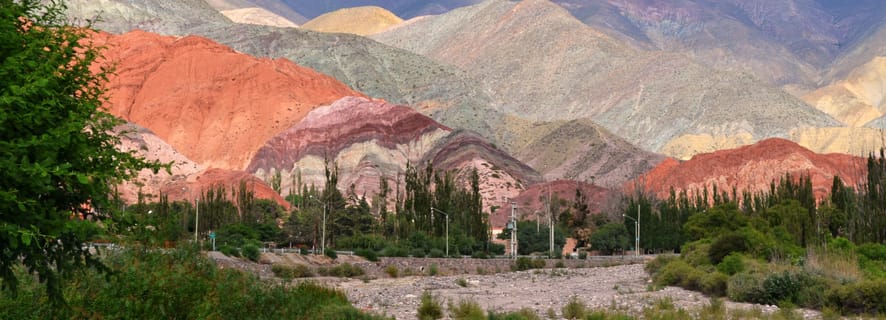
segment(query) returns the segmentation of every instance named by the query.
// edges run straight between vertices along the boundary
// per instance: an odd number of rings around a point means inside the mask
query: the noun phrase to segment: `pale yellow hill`
[[[383,8],[375,6],[364,6],[360,7],[346,8],[324,14],[313,19],[302,25],[302,28],[321,32],[348,33],[365,36],[381,32],[393,26],[403,22],[403,20],[389,11]]]
[[[232,21],[232,22],[246,24],[263,25],[279,27],[289,27],[294,28],[299,26],[291,21],[285,18],[265,9],[256,7],[252,7],[248,8],[244,8],[219,11],[224,15]]]
[[[858,156],[866,156],[871,152],[875,152],[882,147],[886,147],[886,130],[882,129],[858,127],[829,127],[827,128],[803,128],[793,130],[790,134],[790,140],[796,142],[802,146],[817,153],[841,153],[850,154]]]
[[[803,97],[806,102],[849,126],[862,126],[870,121],[883,116],[886,111],[886,100],[884,96],[886,92],[886,57],[880,56],[857,68],[844,80],[815,91]]]
[[[683,135],[669,141],[660,151],[664,155],[683,160],[688,160],[697,154],[714,152],[720,150],[738,148],[736,147],[752,144],[756,141],[750,133],[743,132],[734,135],[724,136],[714,136],[706,134],[689,134]]]

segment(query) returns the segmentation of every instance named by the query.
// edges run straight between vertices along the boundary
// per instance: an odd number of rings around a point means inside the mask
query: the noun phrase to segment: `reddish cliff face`
[[[500,206],[490,217],[490,221],[493,228],[501,228],[505,226],[511,214],[511,202],[516,203],[518,220],[535,220],[538,215],[543,223],[547,223],[548,217],[545,206],[548,201],[549,197],[574,202],[577,189],[581,189],[588,202],[589,208],[592,214],[607,214],[615,211],[610,209],[614,208],[620,198],[617,192],[592,184],[571,180],[559,180],[551,182],[541,183],[530,186],[511,199],[494,204]]]
[[[120,35],[96,34],[96,44],[108,46],[105,52],[106,64],[115,66],[116,74],[108,83],[109,110],[112,114],[147,128],[189,158],[208,167],[243,170],[260,146],[276,134],[298,122],[313,108],[330,103],[344,96],[357,96],[361,95],[334,79],[284,59],[261,59],[242,54],[204,38],[192,36],[177,38],[137,31]]]
[[[734,185],[739,193],[746,190],[756,192],[767,190],[773,180],[778,180],[788,173],[795,177],[804,174],[810,175],[816,196],[821,199],[829,192],[834,175],[839,176],[847,185],[856,185],[864,175],[864,159],[844,154],[817,154],[788,140],[773,138],[740,148],[697,155],[690,160],[682,162],[672,159],[668,159],[646,174],[627,184],[629,190],[638,184],[662,197],[668,196],[671,187],[678,191],[685,190],[692,192],[717,185],[718,189],[730,191]]]

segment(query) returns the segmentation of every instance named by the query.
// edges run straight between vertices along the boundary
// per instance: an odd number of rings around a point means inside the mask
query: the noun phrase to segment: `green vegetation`
[[[429,292],[425,291],[421,297],[421,303],[418,309],[417,314],[418,319],[423,320],[428,320],[441,319],[443,315],[442,307],[438,299]]]
[[[372,319],[379,317],[363,314],[351,306],[343,293],[309,283],[301,283],[295,286],[284,286],[263,282],[255,276],[232,269],[218,269],[212,261],[202,256],[196,248],[187,247],[170,250],[152,250],[141,247],[109,252],[102,258],[112,273],[106,276],[94,268],[77,269],[65,282],[64,296],[69,308],[55,308],[45,303],[48,297],[41,289],[35,277],[26,274],[19,268],[17,272],[22,282],[17,296],[6,290],[0,291],[0,319],[39,319],[62,318],[160,319]]]
[[[450,301],[448,304],[448,308],[450,317],[455,320],[485,320],[487,317],[481,306],[476,301],[464,299],[458,302],[458,304],[454,304]]]
[[[100,56],[99,47],[85,40],[91,32],[86,28],[73,28],[67,25],[63,5],[30,0],[17,1],[3,0],[0,4],[0,79],[0,161],[0,248],[0,277],[4,289],[16,292],[23,277],[35,274],[45,286],[51,303],[62,303],[63,283],[77,270],[88,267],[104,270],[100,262],[92,256],[83,244],[104,231],[96,221],[103,220],[110,224],[108,208],[112,207],[111,199],[112,187],[122,180],[132,177],[141,169],[160,170],[163,166],[157,163],[150,163],[130,152],[119,151],[114,147],[121,141],[116,132],[121,122],[101,109],[104,90],[102,86],[109,76],[109,70],[104,68],[93,73],[89,68]],[[26,272],[15,272],[18,266],[23,266]]]
[[[533,269],[539,269],[544,268],[546,263],[545,260],[540,258],[534,259],[527,257],[518,257],[513,265],[511,269],[515,271],[521,271]]]
[[[812,223],[803,228],[808,211],[795,196],[807,193],[802,186],[810,183],[802,177],[800,185],[792,185],[786,177],[787,186],[774,187],[776,197],[786,197],[777,201],[762,195],[763,203],[774,203],[770,207],[744,212],[733,202],[725,202],[694,214],[688,218],[684,228],[691,242],[683,244],[679,258],[660,257],[646,266],[657,286],[676,285],[687,289],[700,291],[716,297],[726,296],[735,301],[835,310],[847,314],[883,314],[886,309],[886,282],[882,276],[884,244],[866,243],[858,247],[846,238],[810,230]]]

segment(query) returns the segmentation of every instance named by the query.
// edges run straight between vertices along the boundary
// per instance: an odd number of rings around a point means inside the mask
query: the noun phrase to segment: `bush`
[[[219,251],[223,254],[230,257],[240,257],[240,252],[238,248],[232,247],[227,245],[223,245],[219,247]]]
[[[515,263],[512,267],[512,269],[518,271],[522,271],[532,269],[539,269],[545,267],[545,259],[533,259],[526,257],[518,257]]]
[[[396,266],[390,265],[385,268],[386,275],[387,274],[392,278],[397,278],[399,275],[399,270]]]
[[[862,281],[832,289],[828,294],[828,298],[831,304],[837,307],[843,314],[858,314],[865,313],[873,315],[881,315],[886,314],[886,280],[881,279]]]
[[[686,262],[693,266],[710,265],[711,263],[709,256],[710,244],[697,241],[684,245],[681,249],[681,258]]]
[[[677,259],[677,256],[667,255],[660,255],[656,257],[656,258],[649,262],[644,266],[645,271],[652,276],[655,276],[664,266]]]
[[[513,312],[501,313],[489,312],[487,319],[490,320],[500,320],[498,319],[507,320],[540,320],[539,316],[531,309],[525,307]]]
[[[767,276],[762,285],[765,293],[764,300],[760,303],[773,304],[786,301],[797,304],[800,290],[803,284],[803,279],[801,274],[794,273],[787,271],[779,273],[774,273]]]
[[[422,258],[426,256],[426,253],[424,249],[422,248],[413,248],[410,252],[410,254],[409,255],[416,258]]]
[[[456,279],[456,284],[457,284],[462,287],[467,287],[468,285],[468,283],[466,279],[462,277],[460,277]]]
[[[260,251],[258,247],[253,243],[246,243],[241,249],[241,251],[244,257],[252,261],[257,262],[259,262],[258,261],[260,257]]]
[[[653,277],[656,285],[660,286],[675,285],[691,290],[701,289],[700,283],[704,273],[698,270],[684,261],[679,259],[670,262],[662,268],[660,272]]]
[[[425,291],[421,297],[421,303],[417,311],[417,317],[422,320],[435,319],[441,319],[443,316],[442,308],[438,300],[427,291]]]
[[[335,250],[331,249],[326,249],[324,253],[326,256],[334,260],[337,259],[337,253]]]
[[[747,302],[756,302],[763,301],[765,296],[762,285],[764,279],[763,275],[756,273],[740,273],[730,277],[727,288],[727,295],[732,301]]]
[[[743,256],[738,253],[732,253],[723,258],[721,262],[717,266],[717,270],[720,272],[730,276],[741,272],[745,270],[745,266],[743,260]]]
[[[481,306],[477,302],[470,300],[460,300],[458,304],[454,305],[450,302],[448,307],[451,318],[457,320],[485,320],[486,316]]]
[[[402,247],[398,246],[388,246],[381,252],[382,256],[391,257],[407,257],[409,256],[409,252],[407,248]]]
[[[565,264],[562,260],[558,260],[555,264],[555,268],[565,268]]]
[[[481,251],[477,250],[472,253],[471,256],[474,259],[488,259],[489,257],[486,252]]]
[[[585,317],[586,311],[586,307],[584,303],[579,300],[577,296],[572,296],[566,305],[563,306],[561,311],[563,318],[568,319],[581,319]]]
[[[712,272],[702,276],[700,285],[702,292],[709,295],[721,297],[726,295],[729,278],[727,275],[719,272]]]
[[[441,258],[445,257],[445,253],[441,250],[436,248],[432,249],[431,249],[429,253],[429,256],[433,258]]]
[[[297,264],[299,265],[291,266],[280,264],[274,264],[271,269],[275,276],[286,279],[299,278],[312,277],[313,273],[310,267],[303,265]]]
[[[373,262],[377,262],[379,260],[377,254],[374,250],[370,249],[358,249],[354,251],[355,255],[360,256],[368,260]]]
[[[717,238],[710,246],[708,252],[708,257],[711,263],[715,265],[720,263],[724,258],[734,252],[743,252],[747,251],[747,240],[743,235],[733,232],[732,233],[728,233]]]
[[[332,268],[322,268],[318,269],[318,273],[325,276],[331,276],[345,278],[343,277],[353,278],[365,275],[365,271],[358,266],[348,263],[344,263],[339,265]]]
[[[437,264],[433,263],[435,264],[431,264],[428,271],[428,275],[431,276],[436,276],[438,273],[438,268]]]

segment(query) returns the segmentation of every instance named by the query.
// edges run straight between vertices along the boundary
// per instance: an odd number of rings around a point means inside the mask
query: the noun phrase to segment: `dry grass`
[[[823,248],[808,248],[805,264],[806,272],[808,272],[843,281],[856,281],[862,278],[862,272],[859,266],[857,257],[854,252],[842,252],[835,250],[827,250]]]

